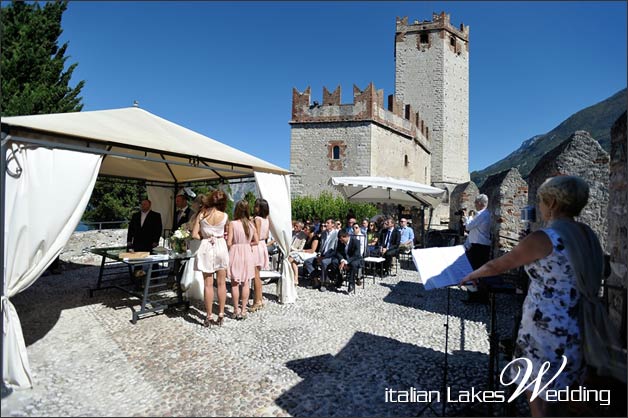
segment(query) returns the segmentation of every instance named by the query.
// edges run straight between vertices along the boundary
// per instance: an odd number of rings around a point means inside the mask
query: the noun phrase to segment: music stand
[[[448,366],[448,340],[449,326],[450,304],[450,290],[451,286],[447,286],[446,321],[444,325],[445,329],[445,347],[444,351],[443,374],[443,379],[440,393],[444,396],[447,390]],[[423,412],[428,408],[437,416],[439,416],[437,412],[432,408],[432,401],[431,401],[420,410],[417,416],[422,416]],[[444,417],[446,413],[446,409],[447,403],[445,396],[442,400],[442,411],[440,416]]]

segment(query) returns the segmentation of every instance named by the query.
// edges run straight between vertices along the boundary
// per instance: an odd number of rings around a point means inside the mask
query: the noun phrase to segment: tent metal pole
[[[2,279],[1,284],[1,295],[4,300],[5,296],[4,290],[5,282],[5,258],[5,224],[6,182],[6,168],[8,145],[8,135],[4,132],[1,133],[1,157],[2,159],[0,163],[0,188],[1,190],[0,205],[0,270]],[[4,357],[3,359],[4,349],[0,355],[0,374],[4,376],[3,371]],[[4,321],[2,321],[1,330],[1,343],[3,348],[4,340]],[[5,307],[4,301],[2,304],[2,311]]]

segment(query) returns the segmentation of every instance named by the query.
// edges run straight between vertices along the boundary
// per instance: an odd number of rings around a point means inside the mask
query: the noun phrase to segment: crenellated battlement
[[[468,51],[469,31],[469,26],[462,23],[457,27],[453,26],[450,21],[450,15],[443,11],[439,14],[433,13],[431,21],[427,20],[421,21],[415,20],[412,24],[408,24],[408,17],[396,18],[396,27],[395,42],[403,42],[406,35],[411,34],[428,34],[431,32],[437,32],[442,40],[445,38],[445,32],[448,32],[461,40]],[[423,43],[429,48],[431,45],[431,40],[428,36]],[[417,41],[417,46],[420,47],[420,41]]]
[[[353,85],[353,103],[347,104],[341,104],[341,85],[336,88],[331,94],[327,88],[323,86],[323,99],[321,104],[317,101],[311,102],[311,89],[309,85],[302,93],[293,87],[292,116],[290,124],[311,123],[346,122],[369,121],[377,123],[416,141],[427,150],[429,150],[429,128],[418,112],[413,109],[411,105],[405,104],[392,94],[387,97],[387,107],[384,107],[384,90],[376,90],[372,82],[363,90]]]

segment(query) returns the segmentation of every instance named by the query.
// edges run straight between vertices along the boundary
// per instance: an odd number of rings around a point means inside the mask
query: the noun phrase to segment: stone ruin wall
[[[488,196],[489,200],[489,210],[491,214],[492,228],[491,226],[492,246],[492,258],[498,257],[509,251],[517,245],[519,241],[519,236],[523,226],[520,217],[521,209],[527,205],[528,199],[528,185],[522,177],[517,169],[514,168],[509,170],[495,175],[488,178],[480,191]]]
[[[618,287],[608,289],[609,314],[611,321],[619,328],[625,348],[626,344],[626,290],[628,281],[628,183],[627,150],[628,146],[627,135],[627,115],[625,111],[614,124],[611,131],[610,176],[609,185],[607,250],[610,254],[611,274],[607,281],[608,285]]]
[[[460,219],[461,221],[461,216],[454,214],[464,207],[468,212],[471,209],[475,210],[474,207],[474,201],[476,196],[480,193],[477,186],[474,182],[470,181],[456,186],[450,195],[449,216],[449,224],[448,226],[450,230],[458,231],[462,235]]]
[[[608,187],[610,173],[609,168],[610,156],[593,137],[586,131],[575,131],[568,139],[544,156],[537,164],[528,177],[529,192],[528,205],[536,205],[536,193],[539,187],[545,179],[559,175],[573,175],[578,176],[586,180],[590,188],[590,195],[588,203],[577,220],[587,224],[596,232],[605,251],[607,250],[606,242],[608,226],[607,220],[608,216],[607,211],[609,198]],[[539,220],[540,215],[537,210],[537,222],[532,224],[532,231],[541,227]]]

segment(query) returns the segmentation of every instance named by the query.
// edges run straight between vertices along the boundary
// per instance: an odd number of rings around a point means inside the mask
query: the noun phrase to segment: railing
[[[87,230],[92,230],[113,229],[117,229],[124,228],[127,223],[128,225],[128,220],[121,220],[117,221],[101,221],[89,222],[81,221],[77,229],[78,231]],[[82,229],[81,226],[87,227]]]

